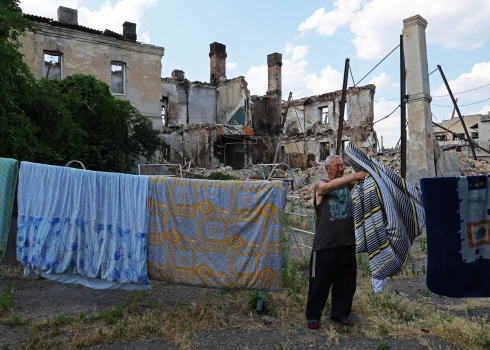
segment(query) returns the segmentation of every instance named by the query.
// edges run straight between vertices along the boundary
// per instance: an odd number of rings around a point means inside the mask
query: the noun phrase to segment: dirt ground
[[[275,293],[270,294],[276,304],[292,302],[294,314],[287,318],[280,315],[285,311],[267,312],[261,316],[257,315],[252,308],[244,304],[250,295],[242,291],[224,291],[195,288],[152,281],[150,291],[135,296],[134,292],[115,290],[94,290],[82,286],[63,284],[36,277],[22,278],[22,266],[15,259],[16,218],[14,217],[10,231],[7,254],[0,264],[0,292],[6,290],[11,286],[13,305],[9,311],[0,313],[0,349],[74,348],[91,349],[239,349],[408,349],[467,349],[445,340],[429,331],[418,331],[415,336],[385,333],[381,336],[370,331],[368,321],[356,312],[356,302],[352,313],[357,326],[352,330],[333,323],[326,317],[322,320],[321,329],[317,331],[307,330],[302,314],[305,291],[294,301]],[[417,273],[390,279],[388,284],[389,294],[405,294],[409,300],[433,306],[451,315],[470,319],[476,317],[490,321],[490,301],[474,306],[472,301],[435,296],[425,289],[425,277],[421,272],[424,260],[415,254],[411,264],[407,269]],[[120,325],[119,334],[111,330],[114,325]],[[359,266],[359,278],[366,274]],[[220,309],[213,314],[211,308]],[[121,317],[123,307],[126,311]],[[107,323],[100,323],[104,318]]]

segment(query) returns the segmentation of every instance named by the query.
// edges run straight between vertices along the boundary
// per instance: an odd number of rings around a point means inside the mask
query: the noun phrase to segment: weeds
[[[8,282],[6,287],[2,289],[2,293],[0,297],[0,314],[12,311],[13,309],[14,304],[13,295],[13,291],[12,286],[10,282]]]
[[[357,254],[357,262],[359,270],[362,272],[363,277],[371,276],[371,271],[370,267],[369,260],[366,253],[359,253],[361,254]]]
[[[62,314],[60,314],[56,316],[53,322],[54,325],[58,327],[61,326],[63,326],[70,323],[74,321],[74,318],[71,316],[66,315]]]
[[[427,253],[427,239],[424,237],[420,237],[419,236],[418,241],[420,245],[421,252],[425,254]]]
[[[383,341],[379,342],[379,343],[377,347],[377,350],[385,350],[389,349],[389,345],[388,342],[384,341]]]

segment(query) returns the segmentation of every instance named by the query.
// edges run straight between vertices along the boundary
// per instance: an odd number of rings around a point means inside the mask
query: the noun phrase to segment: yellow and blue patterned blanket
[[[11,219],[16,186],[18,175],[18,161],[13,159],[4,158],[0,158],[0,259],[2,259],[7,247],[7,242]]]
[[[149,213],[149,221],[148,266],[150,279],[160,280],[194,286],[228,289],[280,290],[282,286],[283,246],[283,212],[286,200],[286,187],[283,182],[258,181],[254,182],[197,180],[152,176],[150,180],[148,209]]]

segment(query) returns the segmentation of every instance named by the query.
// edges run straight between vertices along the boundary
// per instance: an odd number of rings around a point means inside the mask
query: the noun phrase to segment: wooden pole
[[[406,81],[405,61],[404,56],[403,35],[400,35],[400,97],[401,119],[401,138],[400,136],[401,144],[401,175],[403,179],[406,179],[407,149],[407,145],[406,112]]]
[[[342,94],[340,106],[340,110],[339,123],[337,141],[336,154],[340,156],[340,154],[342,139],[343,126],[346,97],[347,85],[348,81],[349,63],[350,62],[349,58],[346,58],[345,63],[344,74]]]
[[[443,79],[450,96],[452,100],[454,106],[463,126],[466,136],[467,140],[469,140],[469,145],[471,149],[473,156],[474,159],[477,160],[477,158],[472,139],[469,134],[462,116],[456,101],[453,95],[449,85],[444,74],[441,66],[437,65],[438,68]]]
[[[282,121],[281,126],[281,127],[276,147],[273,164],[275,164],[277,160],[279,150],[281,146],[281,144],[283,132],[284,127],[288,112],[289,107],[292,100],[292,92],[290,92],[288,99],[288,103],[285,112],[285,114]]]

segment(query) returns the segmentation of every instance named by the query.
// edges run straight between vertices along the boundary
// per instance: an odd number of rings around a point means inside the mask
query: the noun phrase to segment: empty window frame
[[[328,124],[329,122],[329,111],[328,106],[324,106],[326,107],[320,107],[319,110],[319,123],[322,124]]]
[[[126,69],[126,65],[123,63],[116,62],[112,62],[111,65],[111,85],[112,93],[115,94],[125,94]]]
[[[163,126],[168,126],[168,99],[167,97],[163,97],[161,101],[161,114],[162,122]]]
[[[43,77],[47,79],[54,80],[61,80],[63,77],[62,58],[62,54],[58,53],[44,52],[43,59],[44,57],[44,68]]]

